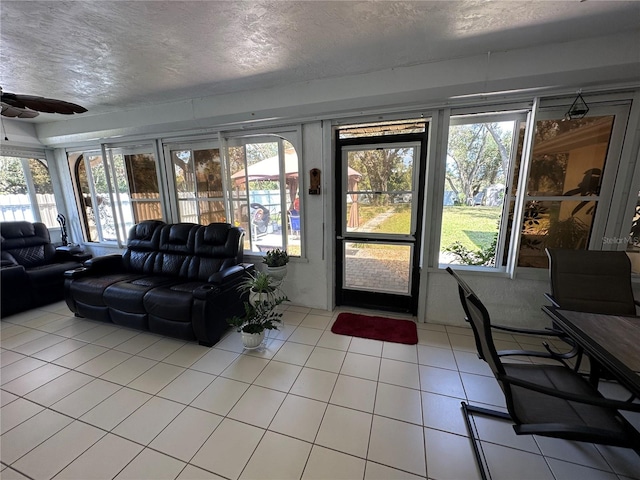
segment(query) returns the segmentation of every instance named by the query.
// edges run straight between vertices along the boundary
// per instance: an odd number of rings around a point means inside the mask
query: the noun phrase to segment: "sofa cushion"
[[[132,272],[146,273],[150,274],[154,272],[154,263],[158,252],[161,227],[166,223],[156,220],[145,221],[133,226],[130,230],[126,249],[122,257],[123,265],[127,271]]]
[[[190,223],[181,223],[164,226],[160,231],[159,252],[155,259],[153,267],[153,273],[160,275],[169,275],[184,279],[190,278],[190,266],[193,261],[195,238],[196,231],[203,227]]]
[[[242,231],[226,223],[214,223],[197,230],[195,238],[195,251],[196,257],[192,268],[196,271],[192,272],[191,278],[196,278],[205,281],[213,274],[242,262],[241,256],[243,248],[240,244],[242,237]]]
[[[104,299],[104,291],[110,286],[118,282],[131,281],[142,277],[142,274],[128,273],[117,273],[113,274],[108,274],[97,276],[90,276],[74,279],[70,284],[69,291],[74,301],[87,305],[102,306],[106,306]]]
[[[191,282],[178,283],[170,286],[156,288],[148,292],[144,298],[144,306],[149,315],[167,319],[179,322],[191,322],[192,307],[193,301],[193,292],[205,282],[195,281]]]
[[[107,287],[104,291],[103,299],[105,305],[121,311],[135,313],[145,313],[145,308],[143,303],[143,299],[146,293],[152,289],[161,286],[178,282],[179,280],[175,278],[164,276],[144,276],[141,277],[115,283]]]

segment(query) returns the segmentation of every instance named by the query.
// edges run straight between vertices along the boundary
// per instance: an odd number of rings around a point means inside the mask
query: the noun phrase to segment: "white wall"
[[[573,94],[579,87],[586,91],[606,86],[640,84],[640,59],[637,54],[640,34],[636,32],[519,50],[496,52],[490,54],[345,77],[320,80],[261,90],[196,99],[96,116],[88,114],[60,122],[36,124],[36,134],[42,144],[57,147],[119,136],[119,141],[133,136],[158,137],[168,133],[215,133],[221,128],[303,122],[303,169],[301,189],[304,194],[303,215],[306,258],[290,262],[284,289],[294,303],[322,309],[333,308],[333,162],[326,122],[324,129],[321,120],[383,112],[415,110],[422,107],[472,104],[487,98],[524,98],[560,92]],[[547,287],[546,272],[537,272],[528,277],[520,276],[514,280],[493,275],[463,274],[485,302],[497,322],[521,326],[542,327],[549,323],[540,310]],[[426,284],[426,312],[421,321],[462,325],[462,315],[454,281],[442,271],[423,269],[423,280]],[[322,196],[308,196],[308,171],[316,166],[323,173]],[[630,139],[637,157],[637,133]],[[64,152],[56,148],[56,158],[64,162]],[[94,249],[95,254],[108,253],[106,249]],[[64,180],[64,188],[68,190],[71,184]]]

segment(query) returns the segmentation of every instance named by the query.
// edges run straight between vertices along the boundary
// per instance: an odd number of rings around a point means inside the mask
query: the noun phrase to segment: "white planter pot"
[[[242,340],[243,346],[248,349],[258,348],[262,343],[264,339],[265,335],[265,331],[263,331],[259,333],[252,333],[240,332]]]
[[[282,281],[287,274],[287,265],[282,265],[284,266],[277,267],[273,267],[267,266],[267,271],[273,278],[277,280]]]
[[[251,291],[249,293],[249,303],[254,306],[259,303],[264,302],[262,301],[267,300],[267,295],[264,293],[262,293]]]

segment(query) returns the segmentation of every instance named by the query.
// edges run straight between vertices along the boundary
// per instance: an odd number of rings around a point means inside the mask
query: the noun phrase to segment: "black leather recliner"
[[[22,221],[0,223],[1,243],[1,309],[0,313],[2,317],[43,305],[62,300],[64,296],[64,271],[82,266],[82,261],[90,256],[82,254],[75,255],[65,251],[59,251],[51,244],[49,231],[43,223]]]
[[[131,228],[126,251],[121,255],[111,255],[95,258],[85,263],[84,267],[66,273],[65,296],[69,308],[79,316],[114,323],[128,327],[146,330],[187,340],[198,340],[202,345],[214,345],[228,326],[226,318],[242,314],[244,298],[237,288],[249,272],[253,270],[253,265],[242,263],[244,230],[225,223],[215,223],[205,226],[190,223],[168,224],[158,221],[145,221]]]

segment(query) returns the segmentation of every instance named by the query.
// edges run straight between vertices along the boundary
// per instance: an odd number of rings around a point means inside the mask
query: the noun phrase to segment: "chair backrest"
[[[626,253],[621,251],[568,250],[546,248],[549,259],[549,270],[551,289],[551,296],[561,309],[603,314],[622,315],[635,315],[636,311],[631,280],[631,263]]]
[[[193,272],[191,272],[190,276],[198,279],[205,280],[215,273],[239,264],[243,262],[244,234],[244,230],[239,227],[235,227],[227,223],[212,223],[208,225],[200,227],[196,232],[195,237],[195,259]]]
[[[479,357],[487,362],[503,390],[507,393],[501,379],[505,372],[494,344],[491,329],[490,317],[486,308],[466,282],[460,278],[458,274],[449,267],[447,267],[447,272],[454,277],[457,282],[461,304],[466,316],[466,320],[470,322],[475,339]]]
[[[8,264],[12,262],[23,266],[26,268],[31,268],[51,263],[55,254],[55,247],[51,244],[49,232],[46,226],[42,223],[38,222],[17,221],[15,222],[1,222],[0,226],[2,257]]]
[[[128,235],[127,248],[123,255],[123,262],[128,271],[144,273],[149,273],[153,271],[153,266],[158,249],[159,244],[160,232],[165,223],[161,221],[153,220],[147,220],[139,223],[131,227]]]

